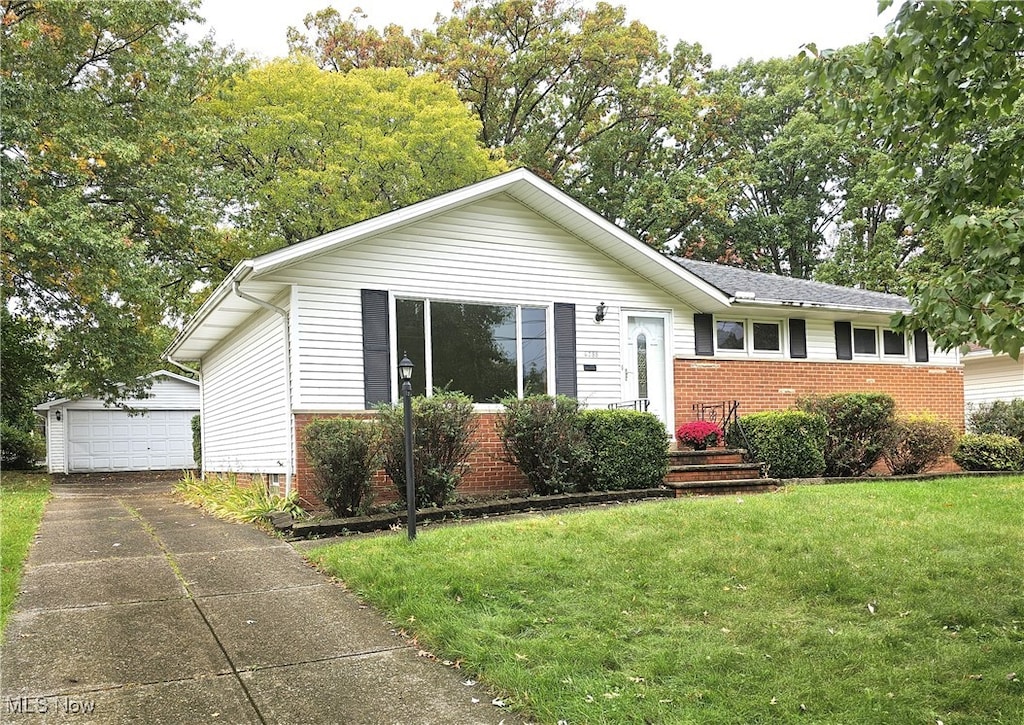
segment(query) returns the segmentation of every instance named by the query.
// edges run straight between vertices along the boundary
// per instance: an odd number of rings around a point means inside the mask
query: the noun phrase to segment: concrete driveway
[[[375,611],[314,569],[287,543],[248,526],[223,522],[172,499],[168,480],[153,482],[138,478],[90,477],[57,482],[27,563],[16,608],[5,633],[0,662],[0,722],[149,723],[514,723],[522,720],[491,704],[493,697],[464,674],[424,658]]]

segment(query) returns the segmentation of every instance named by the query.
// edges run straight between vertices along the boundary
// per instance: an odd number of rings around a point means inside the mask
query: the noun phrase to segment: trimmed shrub
[[[544,495],[583,490],[588,487],[591,469],[591,451],[579,418],[579,403],[574,399],[564,396],[537,395],[519,399],[510,397],[502,401],[505,410],[499,415],[496,428],[503,446],[505,460],[523,472],[534,493]]]
[[[807,398],[797,403],[802,411],[823,416],[826,426],[826,437],[823,452],[826,463],[825,475],[844,477],[860,476],[873,467],[880,459],[890,439],[892,427],[895,421],[895,400],[887,394],[867,393],[849,393]]]
[[[432,397],[416,396],[412,400],[413,448],[417,507],[443,506],[450,501],[461,479],[467,462],[475,447],[472,439],[475,428],[475,417],[471,398],[459,392],[438,391]],[[406,498],[403,403],[379,406],[379,420],[382,438],[383,467],[396,486],[400,499],[404,502]]]
[[[821,416],[801,411],[790,410],[786,411],[770,411],[748,414],[740,416],[740,425],[747,436],[744,440],[738,426],[731,426],[727,438],[727,446],[734,448],[749,446],[749,453],[756,460],[764,464],[769,476],[780,478],[799,478],[820,476],[826,469],[824,450],[826,438],[826,424]]]
[[[365,513],[371,501],[371,482],[373,474],[379,464],[380,437],[376,426],[371,422],[345,418],[316,418],[304,428],[302,446],[315,474],[314,493],[338,516],[350,516]]]
[[[1018,398],[1010,401],[997,401],[987,404],[980,405],[973,409],[968,417],[968,426],[972,433],[981,434],[997,434],[1014,437],[1024,443],[1024,399]]]
[[[969,471],[1018,471],[1024,469],[1024,445],[1017,438],[996,434],[966,434],[960,438],[952,453],[953,460],[962,468]]]
[[[583,410],[580,414],[583,430],[592,453],[592,488],[596,490],[619,490],[652,488],[662,485],[668,469],[668,437],[664,425],[654,414],[629,410],[595,410]]]
[[[45,458],[46,454],[45,442],[41,437],[30,431],[23,430],[12,425],[3,420],[0,424],[0,462],[3,470],[32,470],[37,468],[39,461]]]
[[[193,455],[194,461],[198,470],[202,471],[202,451],[201,428],[201,416],[197,414],[191,418],[192,441]]]
[[[931,415],[924,414],[898,419],[892,427],[889,443],[883,452],[883,457],[891,472],[896,475],[916,474],[935,466],[943,456],[950,453],[956,441],[957,433],[948,422]]]

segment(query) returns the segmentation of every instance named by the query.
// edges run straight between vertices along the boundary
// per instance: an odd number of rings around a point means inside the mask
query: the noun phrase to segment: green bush
[[[863,475],[879,461],[891,435],[891,430],[895,420],[895,401],[888,394],[866,393],[850,393],[811,397],[798,402],[802,411],[823,416],[826,427],[826,437],[823,452],[826,463],[825,475],[846,477]]]
[[[474,449],[475,416],[472,401],[468,396],[457,392],[438,391],[431,397],[418,396],[412,399],[413,426],[414,470],[417,507],[442,506],[450,501],[461,479],[468,460]],[[382,437],[383,467],[394,483],[402,501],[406,500],[403,404],[383,405],[378,409]]]
[[[892,427],[889,442],[883,452],[883,457],[891,472],[896,475],[916,474],[935,466],[943,456],[949,454],[956,441],[957,433],[948,422],[931,415],[924,414],[898,419]]]
[[[41,437],[30,431],[23,430],[10,424],[3,420],[0,424],[0,466],[4,470],[31,470],[38,467],[38,462],[44,459],[46,455],[45,441]]]
[[[953,450],[952,456],[955,462],[962,468],[969,471],[1018,471],[1024,469],[1024,444],[1014,437],[997,434],[967,434],[962,436]]]
[[[524,399],[508,398],[502,401],[505,410],[498,416],[497,431],[502,443],[506,461],[518,467],[524,474],[534,493],[540,496],[586,489],[589,485],[591,469],[591,452],[580,421],[578,401],[565,396],[536,395]]]
[[[198,470],[202,471],[202,451],[201,428],[201,416],[197,414],[191,418],[192,441],[193,455],[194,461]]]
[[[619,490],[652,488],[662,485],[668,469],[668,437],[663,423],[654,414],[629,410],[585,410],[580,413],[583,431],[592,453],[592,470],[591,487],[596,490]]]
[[[972,410],[968,417],[969,428],[973,433],[982,434],[992,433],[1014,437],[1024,443],[1024,399],[1018,398],[1010,401],[997,401],[987,404],[983,404]]]
[[[371,502],[371,479],[379,464],[380,438],[377,427],[373,422],[342,418],[315,419],[306,426],[303,436],[303,448],[315,474],[314,493],[338,516],[350,516],[364,513]]]
[[[827,469],[823,453],[826,437],[825,421],[821,416],[796,410],[759,412],[740,416],[740,423],[746,438],[741,433],[738,426],[730,426],[726,441],[728,446],[734,448],[748,447],[748,451],[755,460],[764,464],[769,476],[780,478],[798,478],[819,476]]]

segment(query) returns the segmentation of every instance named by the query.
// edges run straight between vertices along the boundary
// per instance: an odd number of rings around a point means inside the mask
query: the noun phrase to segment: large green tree
[[[746,170],[732,191],[728,220],[705,224],[700,238],[691,238],[683,250],[686,254],[723,261],[761,271],[806,278],[810,276],[824,251],[826,231],[842,214],[843,179],[848,175],[850,141],[820,109],[815,96],[811,93],[799,58],[745,61],[734,67],[711,72],[703,89],[720,110],[707,118],[723,150],[721,154]]]
[[[51,392],[97,394],[113,398],[132,391],[136,376],[151,371],[168,336],[164,324],[196,277],[187,253],[213,226],[219,204],[208,192],[217,187],[200,149],[209,147],[210,130],[195,113],[195,103],[230,66],[228,59],[209,45],[191,46],[180,32],[181,24],[194,17],[195,1],[153,0],[101,4],[76,0],[6,0],[1,4],[3,65],[0,75],[0,207],[3,241],[0,263],[3,304],[16,321],[35,325],[34,339],[45,341],[50,354],[36,361],[51,376]]]
[[[232,201],[234,233],[248,256],[304,240],[494,175],[506,167],[477,142],[479,125],[460,102],[453,89],[430,73],[411,78],[403,69],[364,68],[342,73],[324,71],[309,59],[298,55],[252,68],[216,93],[208,107],[229,129],[218,142],[218,167],[237,180]]]
[[[904,209],[910,225],[931,227],[941,236],[940,249],[932,250],[933,263],[909,294],[915,311],[901,320],[908,329],[928,329],[940,346],[948,348],[975,342],[1017,357],[1024,343],[1024,117],[1024,60],[1024,5],[1017,3],[945,2],[906,2],[901,6],[886,36],[873,38],[866,46],[820,56],[820,77],[852,128],[883,141],[882,149],[892,157],[889,177],[917,187]],[[881,10],[891,5],[891,0],[881,1]]]

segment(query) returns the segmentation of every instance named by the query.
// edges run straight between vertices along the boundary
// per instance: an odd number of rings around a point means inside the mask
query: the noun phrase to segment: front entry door
[[[628,314],[627,319],[626,347],[624,354],[625,395],[627,399],[649,400],[648,411],[654,413],[664,422],[668,423],[668,408],[666,374],[666,321],[664,317]]]

